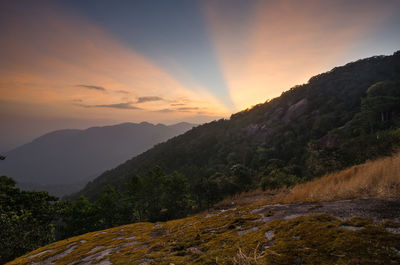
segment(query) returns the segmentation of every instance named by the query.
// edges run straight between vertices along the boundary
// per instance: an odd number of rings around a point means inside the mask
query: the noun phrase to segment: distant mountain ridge
[[[77,190],[89,181],[105,170],[110,169],[130,158],[143,152],[157,144],[191,129],[195,124],[181,123],[168,126],[161,124],[154,125],[147,122],[140,123],[124,123],[112,126],[92,127],[84,130],[72,129],[58,130],[43,135],[28,143],[6,153],[7,157],[0,165],[0,175],[6,175],[15,179],[22,188],[43,189],[57,195],[63,195]]]

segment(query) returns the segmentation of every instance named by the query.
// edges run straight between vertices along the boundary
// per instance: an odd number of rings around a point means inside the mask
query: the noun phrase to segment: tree
[[[121,194],[117,192],[115,188],[111,186],[107,186],[107,187],[98,200],[94,203],[97,218],[100,228],[104,229],[119,225],[125,223],[131,221],[124,218],[126,213],[124,205]]]
[[[284,161],[277,159],[270,159],[268,162],[268,166],[260,173],[259,177],[260,181],[260,185],[263,190],[270,189],[275,189],[279,188],[283,186],[290,186],[295,184],[299,182],[300,178],[296,177],[301,174],[301,169],[299,166],[292,164],[285,164]]]
[[[233,165],[230,170],[231,171],[234,183],[240,187],[241,187],[242,190],[249,190],[252,180],[251,174],[248,168],[241,164],[235,164],[237,165]]]
[[[145,216],[145,209],[146,208],[142,207],[144,193],[143,195],[143,181],[141,177],[137,175],[133,175],[130,180],[125,184],[127,188],[125,201],[127,205],[130,218],[135,221],[140,221],[144,220]]]
[[[96,214],[96,210],[93,204],[84,196],[80,196],[78,199],[72,202],[68,201],[64,202],[61,213],[62,223],[59,228],[62,238],[65,238],[89,232],[97,230],[98,225],[98,220]]]
[[[236,182],[235,184],[233,177],[227,176],[220,172],[218,172],[211,176],[210,180],[214,183],[215,183],[218,190],[219,199],[226,198],[224,197],[230,196],[241,191],[242,186],[241,188]]]
[[[393,113],[400,110],[400,82],[383,81],[385,82],[379,82],[369,87],[367,91],[367,96],[362,100],[361,105],[361,118],[367,122],[369,128],[372,132],[378,129],[384,128],[392,119]]]
[[[16,183],[13,179],[1,175],[0,180],[0,263],[2,264],[50,242],[54,240],[54,226],[52,222],[57,215],[57,198],[49,195],[47,192],[25,191],[15,187]]]
[[[170,177],[166,177],[163,188],[162,206],[166,211],[166,219],[180,218],[185,216],[189,208],[189,186],[186,177],[181,174],[175,171]]]
[[[162,196],[164,184],[166,180],[165,174],[159,166],[155,166],[143,179],[142,194],[140,202],[143,209],[150,221],[155,221],[159,219],[162,208]]]

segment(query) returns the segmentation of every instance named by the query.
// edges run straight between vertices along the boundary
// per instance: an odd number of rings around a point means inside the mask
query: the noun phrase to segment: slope
[[[216,121],[199,126],[183,134],[153,148],[115,168],[105,172],[87,185],[80,193],[92,199],[98,197],[106,185],[113,185],[120,190],[124,190],[124,184],[135,174],[143,175],[150,171],[155,165],[159,165],[167,174],[177,170],[187,176],[192,188],[205,182],[224,183],[231,179],[242,191],[263,185],[267,187],[290,185],[333,171],[364,162],[368,159],[384,155],[389,155],[400,142],[400,132],[395,129],[399,127],[400,115],[399,81],[400,77],[400,51],[390,56],[376,56],[347,64],[311,78],[308,83],[291,88],[279,97],[232,115],[230,119]],[[382,104],[390,109],[382,110],[371,104],[375,98],[367,91],[372,86],[384,87],[388,84],[395,95],[391,95],[392,104]],[[382,114],[387,114],[386,119],[380,120]],[[206,193],[200,190],[198,196]]]
[[[303,184],[298,185],[288,191],[283,191],[271,196],[272,191],[267,192],[261,197],[257,195],[243,204],[243,197],[231,201],[228,207],[218,208],[182,219],[166,222],[151,223],[145,222],[132,224],[86,234],[60,241],[38,249],[7,264],[101,264],[105,265],[116,264],[396,264],[400,262],[400,179],[398,173],[400,154],[396,156],[370,162]],[[332,188],[328,183],[339,183],[347,192]],[[322,184],[323,182],[332,189],[317,190]],[[364,179],[365,186],[351,184]],[[391,187],[384,193],[375,192],[384,187]],[[383,173],[382,178],[375,178],[378,171]],[[328,201],[319,201],[325,198],[335,199]],[[293,201],[297,203],[287,204],[280,203]],[[311,198],[312,202],[303,202]],[[310,198],[310,194],[317,195]],[[363,193],[359,194],[361,188]]]

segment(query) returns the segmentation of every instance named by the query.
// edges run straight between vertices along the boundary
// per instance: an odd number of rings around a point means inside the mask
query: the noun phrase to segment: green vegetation
[[[357,222],[357,226],[363,229],[354,231],[348,230],[342,227],[354,222],[354,219],[342,222],[328,215],[311,215],[287,221],[283,221],[279,220],[271,222],[268,226],[276,233],[275,245],[269,248],[264,262],[258,264],[296,264],[300,263],[311,264],[387,264],[400,262],[400,258],[395,251],[400,248],[399,236],[388,233],[382,226],[378,226],[370,225],[369,221],[358,218]]]
[[[57,210],[54,202],[58,199],[45,192],[33,192],[23,191],[15,187],[15,181],[2,175],[0,178],[0,265],[27,252],[33,250],[54,240],[54,226],[52,222],[56,215]]]
[[[112,187],[108,186],[98,199],[92,203],[83,196],[74,201],[69,201],[63,202],[61,214],[61,221],[58,228],[61,238],[65,238],[89,232],[108,228],[124,224],[141,221],[152,221],[167,220],[179,218],[186,216],[191,211],[194,204],[190,197],[189,188],[186,178],[178,172],[168,176],[158,167],[156,167],[143,177],[134,175],[126,185],[127,187],[126,192],[121,194]]]
[[[388,232],[387,228],[398,227],[399,223],[387,222],[372,224],[370,219],[356,218],[341,221],[330,215],[324,214],[307,215],[287,220],[274,220],[268,223],[261,222],[260,215],[250,213],[255,209],[255,205],[200,214],[182,219],[159,223],[137,223],[82,235],[48,245],[15,260],[8,264],[29,264],[29,262],[47,262],[58,255],[57,264],[79,263],[88,259],[92,262],[100,262],[116,264],[218,264],[395,264],[400,263],[400,235]]]

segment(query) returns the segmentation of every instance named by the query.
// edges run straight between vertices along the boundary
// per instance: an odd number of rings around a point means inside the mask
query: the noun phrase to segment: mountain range
[[[44,135],[28,143],[6,153],[7,158],[0,164],[0,175],[6,175],[15,179],[23,189],[45,190],[59,196],[78,190],[91,180],[106,170],[115,167],[126,160],[143,152],[157,144],[182,133],[192,128],[195,124],[181,123],[168,126],[161,124],[154,125],[146,122],[140,123],[125,123],[111,126],[97,127],[92,127],[85,130],[71,129],[54,131]]]

